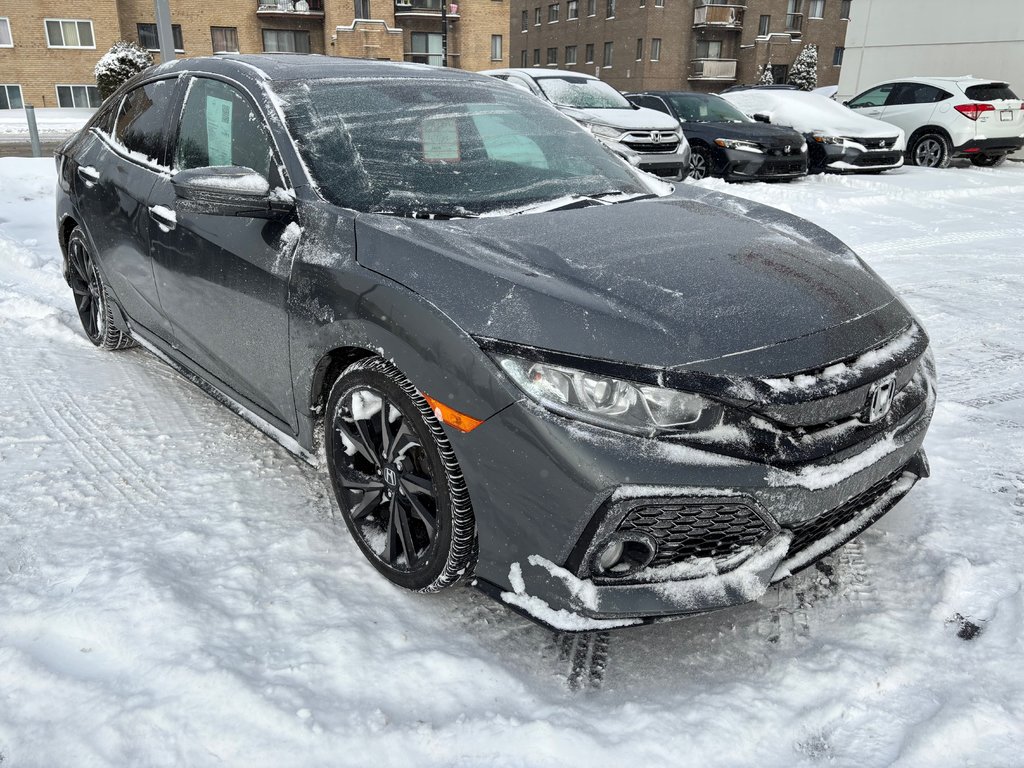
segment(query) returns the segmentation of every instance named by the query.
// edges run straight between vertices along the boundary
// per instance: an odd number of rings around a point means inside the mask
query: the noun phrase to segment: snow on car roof
[[[749,115],[757,113],[768,114],[772,124],[792,127],[801,133],[824,132],[845,135],[870,137],[875,136],[894,136],[902,131],[893,125],[858,114],[844,106],[822,95],[798,91],[780,90],[752,89],[721,94],[722,97]]]

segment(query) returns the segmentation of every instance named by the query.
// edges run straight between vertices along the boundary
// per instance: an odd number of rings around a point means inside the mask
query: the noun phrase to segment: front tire
[[[706,178],[711,175],[712,160],[710,152],[702,147],[698,146],[691,149],[690,170],[689,177],[693,180],[700,180]]]
[[[949,140],[943,135],[939,133],[925,133],[916,138],[907,155],[910,161],[919,167],[936,168],[948,168],[952,158],[952,150]]]
[[[379,357],[369,357],[350,365],[335,382],[328,398],[325,422],[325,452],[332,485],[344,521],[363,554],[382,575],[401,587],[422,592],[435,592],[455,585],[471,575],[476,561],[476,529],[468,492],[451,445],[425,399],[395,366]]]
[[[112,300],[90,251],[87,239],[81,227],[75,227],[68,239],[66,276],[73,293],[79,317],[86,335],[95,346],[108,351],[121,350],[135,346],[131,336],[117,328],[113,321]]]

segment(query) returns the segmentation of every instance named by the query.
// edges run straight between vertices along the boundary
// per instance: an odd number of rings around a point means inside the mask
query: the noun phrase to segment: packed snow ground
[[[0,159],[0,761],[6,766],[565,766],[656,765],[1020,766],[1024,729],[1024,167],[930,171],[911,168],[883,176],[814,178],[787,185],[704,184],[804,215],[842,237],[906,297],[932,335],[940,372],[940,403],[927,441],[934,475],[856,543],[745,607],[680,622],[560,640],[471,590],[428,597],[391,588],[362,558],[339,521],[317,474],[144,352],[103,353],[86,341],[62,278],[53,234],[53,161]]]

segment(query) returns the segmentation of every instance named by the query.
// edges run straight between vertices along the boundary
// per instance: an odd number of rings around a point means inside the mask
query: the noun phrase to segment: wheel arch
[[[929,124],[915,129],[907,139],[907,152],[911,151],[915,142],[924,135],[931,133],[936,133],[941,135],[949,142],[951,149],[953,145],[952,139],[948,131],[939,125]]]

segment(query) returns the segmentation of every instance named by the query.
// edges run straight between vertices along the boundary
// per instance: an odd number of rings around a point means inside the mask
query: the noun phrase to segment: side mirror
[[[191,168],[177,173],[171,180],[181,210],[210,215],[237,216],[271,219],[285,218],[294,212],[294,202],[282,196],[271,195],[270,184],[264,176],[249,168],[237,166]]]
[[[845,101],[841,103],[844,104],[842,105],[848,107],[850,106],[850,102],[849,101]]]
[[[754,120],[763,123],[770,124],[770,115],[763,113],[756,113],[752,115]]]

